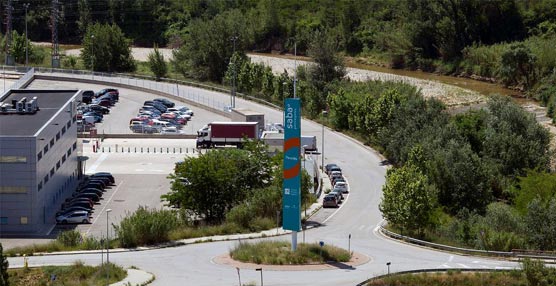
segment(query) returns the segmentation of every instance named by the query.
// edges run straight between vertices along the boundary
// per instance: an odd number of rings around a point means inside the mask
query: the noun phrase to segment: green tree
[[[515,185],[512,189],[512,193],[514,194],[514,202],[515,208],[523,214],[527,212],[527,207],[535,198],[539,199],[542,204],[548,204],[551,198],[556,197],[556,174],[550,173],[545,171],[529,170],[525,176],[518,177]]]
[[[9,286],[9,275],[7,271],[8,271],[9,263],[3,253],[3,247],[1,242],[0,244],[0,286]]]
[[[426,176],[414,166],[409,164],[402,167],[388,170],[385,184],[383,188],[383,198],[379,208],[386,220],[394,225],[402,228],[408,231],[420,231],[430,224],[430,219],[434,209],[434,194]]]
[[[29,58],[30,63],[34,57],[35,49],[33,45],[30,40],[26,39],[25,34],[19,34],[15,29],[12,33],[12,43],[10,49],[11,49],[11,53],[14,58],[15,62],[22,64],[24,64],[26,59],[26,41],[27,43],[27,51]]]
[[[527,238],[530,245],[534,248],[544,250],[552,250],[556,248],[556,197],[554,197],[547,203],[543,203],[539,198],[535,198],[527,207],[527,213],[524,220],[527,230]]]
[[[134,71],[136,67],[131,52],[131,41],[125,37],[120,28],[112,23],[112,25],[96,23],[88,26],[87,31],[83,39],[81,57],[86,68],[96,71],[113,72],[125,72]]]
[[[502,54],[499,73],[502,79],[506,85],[517,85],[522,84],[526,90],[532,86],[536,79],[535,66],[537,59],[530,49],[522,43],[510,45],[506,51]]]
[[[167,65],[164,59],[164,56],[160,52],[157,45],[155,43],[153,52],[151,52],[148,56],[148,64],[151,71],[152,72],[153,72],[155,76],[157,81],[161,78],[166,77],[167,73]]]

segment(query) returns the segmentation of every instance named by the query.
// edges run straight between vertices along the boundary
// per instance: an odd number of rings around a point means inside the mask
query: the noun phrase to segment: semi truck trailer
[[[258,140],[259,138],[259,126],[258,122],[213,122],[198,130],[196,144],[197,148],[209,148],[228,145],[240,148],[242,147],[245,139]]]

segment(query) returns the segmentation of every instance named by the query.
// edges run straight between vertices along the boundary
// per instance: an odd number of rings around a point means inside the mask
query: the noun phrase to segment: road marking
[[[438,267],[439,268],[452,268],[450,266],[446,264],[443,264]]]
[[[104,153],[95,161],[94,165],[93,163],[86,172],[87,173],[91,173],[95,172],[97,167],[108,157],[108,154]]]
[[[118,186],[116,188],[114,192],[106,202],[106,203],[102,209],[93,221],[86,232],[85,235],[88,235],[92,227],[93,226],[104,211],[113,197],[117,192],[119,189],[123,184],[125,180],[122,180]]]
[[[452,256],[451,254],[448,260],[448,262],[452,262],[454,258],[453,254]]]
[[[349,197],[349,194],[343,202],[341,206],[335,211],[326,219],[321,223],[324,224],[330,219],[338,213],[341,209],[342,208],[347,204],[347,200],[348,201],[350,196]]]
[[[360,231],[364,229],[365,227],[365,225],[361,225],[359,228]]]
[[[464,268],[470,268],[470,267],[464,264],[459,263],[455,263],[458,265]]]

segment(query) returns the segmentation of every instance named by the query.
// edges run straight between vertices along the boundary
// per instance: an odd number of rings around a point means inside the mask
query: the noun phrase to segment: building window
[[[56,140],[57,142],[60,138],[60,133],[59,131],[56,135]]]
[[[39,192],[42,188],[42,182],[39,182],[38,186],[37,187]]]
[[[62,133],[62,135],[64,135],[66,131],[66,127],[64,126],[63,126],[61,131]]]
[[[0,217],[0,225],[4,225],[8,224],[8,217]]]
[[[59,160],[56,164],[56,169],[57,171],[60,167],[60,162]]]
[[[49,179],[48,173],[46,176],[45,174],[44,181],[45,186],[48,181]]]
[[[22,216],[21,218],[20,216],[20,223],[23,224],[28,224],[28,218],[26,216]]]
[[[70,156],[72,152],[71,147],[70,149],[68,149],[67,154],[68,158]]]
[[[47,153],[49,149],[48,145],[45,145],[44,149],[43,150],[45,155]]]
[[[73,145],[73,150],[76,150],[77,144],[77,142],[74,142]]]
[[[64,154],[62,157],[62,163],[65,163],[66,159],[66,155]]]
[[[50,171],[50,176],[52,177],[53,176],[55,171],[54,166]]]
[[[40,161],[42,158],[42,151],[40,151],[37,155],[37,161]]]
[[[71,120],[68,120],[67,124],[66,125],[68,129],[71,127]]]
[[[25,163],[27,162],[27,158],[24,156],[0,156],[0,163]]]
[[[73,123],[75,123],[77,119],[75,114],[72,119]]]
[[[50,147],[53,147],[54,143],[54,138],[52,138],[50,142]]]

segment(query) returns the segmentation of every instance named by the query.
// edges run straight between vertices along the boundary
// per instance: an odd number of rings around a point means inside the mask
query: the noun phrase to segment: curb
[[[155,280],[155,276],[151,273],[138,269],[132,268],[130,268],[126,270],[128,275],[123,280],[109,285],[110,286],[143,286],[149,284]]]

